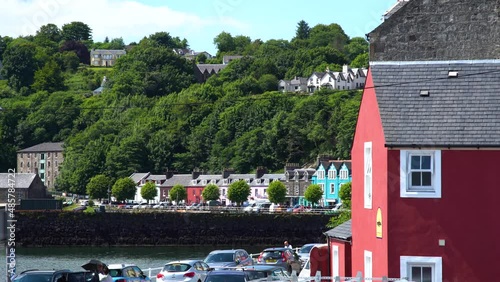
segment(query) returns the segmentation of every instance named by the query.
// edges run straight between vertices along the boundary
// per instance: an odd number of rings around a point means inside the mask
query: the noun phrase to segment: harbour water
[[[265,246],[170,246],[166,247],[52,247],[30,248],[16,248],[16,273],[30,269],[59,269],[82,270],[81,265],[92,259],[98,259],[108,264],[121,263],[132,263],[137,265],[142,269],[162,267],[168,261],[183,259],[202,259],[206,257],[209,252],[218,249],[242,248],[246,250],[251,254],[259,253]],[[6,259],[0,269],[0,281],[4,281],[3,277],[6,277]],[[0,247],[0,254],[5,257],[5,246]],[[145,271],[145,275],[149,274]]]

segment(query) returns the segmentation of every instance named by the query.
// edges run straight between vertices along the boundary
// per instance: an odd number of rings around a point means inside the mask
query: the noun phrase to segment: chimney
[[[194,169],[192,172],[192,178],[193,180],[198,178],[202,173],[199,169]]]
[[[173,177],[177,172],[178,171],[173,170],[169,170],[167,167],[167,170],[165,172],[166,179],[169,179]]]
[[[344,73],[348,73],[349,71],[349,66],[345,64],[344,63],[342,72]]]
[[[261,166],[259,166],[258,168],[257,166],[256,173],[256,178],[258,179],[262,177],[262,176],[268,172],[266,168]]]
[[[230,175],[235,173],[234,169],[230,168],[225,168],[224,170],[223,168],[222,177],[224,178],[228,178],[229,176]]]

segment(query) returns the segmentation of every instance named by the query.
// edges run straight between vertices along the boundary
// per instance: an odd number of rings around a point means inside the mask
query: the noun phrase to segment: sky
[[[160,31],[167,31],[173,36],[187,39],[191,49],[195,51],[206,51],[215,56],[216,48],[212,40],[224,30],[234,36],[240,35],[249,36],[252,40],[259,39],[266,41],[270,39],[281,39],[290,40],[294,37],[298,21],[304,20],[312,27],[318,24],[338,23],[349,37],[363,37],[382,22],[382,15],[398,0],[331,0],[314,2],[297,0],[144,0],[3,0],[0,10],[0,36],[8,36],[15,37],[33,34],[43,25],[51,22],[60,28],[65,24],[75,21],[82,21],[91,27],[94,42],[103,41],[107,36],[109,39],[122,37],[125,43],[138,42],[141,38]]]

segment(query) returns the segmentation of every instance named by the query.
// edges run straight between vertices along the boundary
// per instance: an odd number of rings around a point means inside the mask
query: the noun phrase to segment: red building
[[[486,45],[477,38],[488,35],[500,39],[499,14],[494,12],[495,1],[478,0],[436,1],[411,0],[370,35],[370,67],[359,113],[352,152],[353,179],[352,184],[352,272],[362,271],[365,277],[405,277],[417,282],[487,281],[500,276],[500,269],[494,266],[500,261],[498,257],[500,229],[497,218],[500,181],[498,170],[500,158],[500,52],[497,45]],[[475,19],[472,14],[482,14],[481,19]],[[433,40],[421,42],[432,36]]]
[[[351,263],[351,253],[352,239],[351,220],[350,220],[326,232],[325,234],[327,238],[328,246],[330,252],[329,255],[329,269],[332,277],[352,277]],[[314,275],[314,271],[310,273]]]

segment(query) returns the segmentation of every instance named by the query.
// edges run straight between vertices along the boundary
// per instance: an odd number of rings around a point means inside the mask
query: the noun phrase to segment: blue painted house
[[[323,189],[323,198],[321,202],[320,200],[320,205],[325,206],[332,206],[340,201],[339,196],[339,192],[342,185],[352,181],[351,160],[330,160],[320,159],[317,166],[316,171],[312,178],[311,183],[320,185]]]

